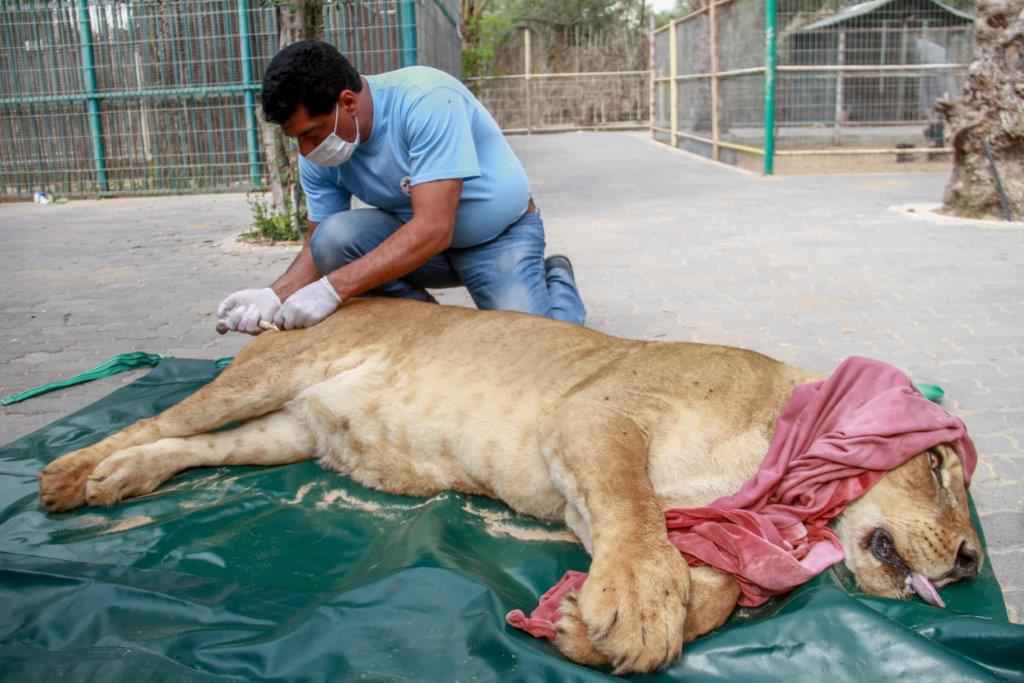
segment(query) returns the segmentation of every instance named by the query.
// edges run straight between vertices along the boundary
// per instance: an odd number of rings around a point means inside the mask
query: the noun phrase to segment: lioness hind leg
[[[740,586],[735,577],[708,566],[690,567],[690,598],[685,625],[684,641],[689,642],[718,628],[727,620],[734,610],[740,595]]]
[[[195,467],[231,465],[278,465],[301,461],[312,457],[314,446],[313,436],[303,423],[286,411],[280,411],[251,421],[233,430],[180,438],[167,438],[151,443],[122,450],[101,462],[88,477],[85,496],[89,505],[111,505],[123,499],[148,493],[179,472]]]
[[[171,437],[184,437],[209,432],[233,421],[240,421],[266,414],[279,408],[294,396],[297,390],[298,370],[289,374],[276,367],[274,372],[264,372],[262,358],[250,354],[244,362],[235,361],[216,379],[182,401],[154,417],[142,419],[95,444],[60,457],[45,467],[40,474],[40,499],[49,511],[66,511],[85,504],[86,482],[90,474],[103,460],[119,451]]]
[[[595,410],[589,401],[576,410],[564,410],[552,419],[553,439],[545,450],[554,483],[589,526],[593,559],[589,576],[577,596],[577,604],[565,610],[556,625],[556,646],[569,657],[588,664],[600,659],[611,663],[617,674],[657,671],[672,662],[682,649],[689,596],[689,571],[679,552],[668,542],[663,513],[647,474],[647,443],[643,432],[632,420],[612,411]],[[584,631],[592,647],[588,648],[581,638]]]

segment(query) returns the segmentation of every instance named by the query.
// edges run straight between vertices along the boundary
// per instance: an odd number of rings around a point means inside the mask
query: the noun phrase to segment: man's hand
[[[225,327],[229,330],[237,331],[255,335],[263,331],[260,325],[261,321],[271,323],[281,307],[281,302],[276,293],[270,288],[240,290],[230,295],[221,303],[217,310],[218,328]]]
[[[342,300],[326,276],[298,290],[287,299],[274,316],[273,322],[281,328],[288,330],[313,326],[321,321],[337,309],[342,304]]]

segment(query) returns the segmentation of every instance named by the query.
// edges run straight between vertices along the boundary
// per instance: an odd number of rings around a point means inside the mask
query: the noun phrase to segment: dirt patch
[[[298,241],[278,242],[267,241],[255,242],[243,240],[243,235],[234,235],[220,241],[219,246],[220,250],[228,253],[239,254],[255,254],[266,253],[272,250],[278,250],[284,253],[298,253],[301,249],[302,243]]]
[[[300,504],[307,494],[315,487],[317,482],[312,482],[304,485],[297,491],[295,497],[291,499],[282,501],[286,504],[295,505]]]
[[[243,233],[237,237],[237,241],[245,244],[257,246],[268,246],[301,247],[303,243],[301,240],[291,240],[281,241],[268,239],[258,235],[250,233]]]
[[[99,533],[104,534],[108,534],[121,532],[149,524],[155,521],[153,517],[142,515],[130,517],[126,518]]]
[[[577,537],[568,529],[556,530],[541,528],[531,525],[512,513],[501,510],[489,510],[478,507],[467,501],[462,507],[463,511],[479,518],[483,523],[488,534],[497,537],[510,537],[524,541],[555,542],[566,542],[579,543]]]
[[[949,154],[931,153],[931,157],[922,149],[915,154],[909,153],[901,156],[910,157],[904,161],[897,160],[897,153],[865,154],[845,154],[841,151],[837,151],[833,154],[788,156],[776,155],[774,162],[774,174],[779,175],[818,175],[897,172],[948,172],[950,168]],[[736,164],[741,168],[756,173],[763,172],[764,158],[758,155],[740,153]]]
[[[385,506],[380,504],[360,499],[354,496],[342,489],[334,489],[326,492],[324,496],[314,505],[318,510],[324,510],[336,505],[345,508],[352,509],[380,516],[391,516],[392,511]]]
[[[995,219],[965,218],[945,212],[941,204],[929,203],[917,203],[894,206],[890,208],[904,215],[938,224],[959,225],[966,225],[976,227],[995,229],[1024,229],[1024,222],[1018,221],[1007,221]]]

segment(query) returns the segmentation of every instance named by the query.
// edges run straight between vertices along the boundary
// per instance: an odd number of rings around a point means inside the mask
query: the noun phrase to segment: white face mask
[[[336,134],[340,106],[336,105],[336,115],[334,127],[329,135],[309,154],[305,155],[306,159],[317,165],[331,167],[343,164],[349,160],[357,148],[360,142],[360,135],[358,117],[353,114],[356,130],[356,137],[354,142],[346,141]]]

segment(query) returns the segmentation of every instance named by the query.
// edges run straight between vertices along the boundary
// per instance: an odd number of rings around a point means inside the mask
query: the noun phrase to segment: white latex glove
[[[326,276],[300,289],[287,298],[275,315],[273,321],[279,328],[288,330],[299,328],[310,327],[320,322],[338,308],[343,301]]]
[[[268,323],[272,322],[275,315],[281,307],[281,301],[271,288],[255,288],[238,291],[228,296],[220,305],[217,311],[218,323],[223,323],[228,329],[255,335],[263,331],[260,326],[261,321]]]

